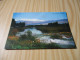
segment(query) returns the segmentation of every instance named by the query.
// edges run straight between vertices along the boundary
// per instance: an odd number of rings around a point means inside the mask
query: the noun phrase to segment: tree
[[[32,40],[30,41],[35,41],[35,37],[31,35],[33,34],[32,33],[29,29],[27,32],[27,39]]]
[[[27,36],[32,36],[32,33],[29,29],[27,32]]]
[[[20,39],[22,40],[26,40],[27,36],[25,35],[21,35]]]
[[[21,27],[25,27],[25,23],[23,22],[19,22],[21,23],[16,23],[16,26]]]
[[[12,19],[12,22],[11,27],[15,27],[16,23],[15,19]]]
[[[15,27],[16,26],[16,22],[15,19],[12,19],[12,22],[11,27]]]
[[[31,35],[33,34],[32,33],[29,29],[26,33],[27,33],[27,35],[25,34],[26,35],[21,35],[20,40],[26,40],[35,41],[35,37]]]
[[[49,23],[48,26],[58,26],[58,22],[52,22],[54,23]]]

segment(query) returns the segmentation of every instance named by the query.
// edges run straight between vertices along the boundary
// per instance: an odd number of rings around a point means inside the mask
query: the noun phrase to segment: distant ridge
[[[25,25],[40,25],[40,24],[44,25],[49,23],[58,22],[58,24],[61,24],[68,23],[68,19],[62,19],[58,20],[50,20],[38,21],[24,21],[22,20],[16,21],[16,23],[25,22]]]

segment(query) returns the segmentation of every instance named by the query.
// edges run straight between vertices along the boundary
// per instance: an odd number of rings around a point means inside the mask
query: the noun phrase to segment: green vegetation
[[[73,36],[72,35],[71,33],[62,33],[65,35],[69,37]]]
[[[27,40],[35,41],[35,37],[31,35],[33,34],[32,33],[29,29],[26,34],[28,35],[21,35],[20,40],[19,38],[20,41]]]
[[[8,39],[8,43],[7,41],[5,48],[8,49],[51,49],[55,48],[55,49],[59,48],[63,48],[61,46],[55,43],[49,43],[49,44],[37,42],[35,41],[33,42],[29,40],[25,40],[21,41],[17,40],[12,40]],[[66,49],[66,47],[71,48],[75,48],[77,46],[73,45],[67,45],[69,46],[65,46]]]
[[[29,28],[34,27],[39,30],[43,32],[44,33],[48,33],[61,32],[70,32],[69,23],[62,24],[58,24],[58,22],[47,23],[49,24],[47,25],[33,25],[25,26],[25,23],[23,22],[16,23],[15,19],[12,19],[12,22],[11,27],[17,28],[19,30],[17,31],[22,31],[26,28]]]
[[[51,35],[51,38],[54,39],[61,39],[62,37],[62,36],[58,34]]]
[[[45,49],[50,48],[48,49],[59,48],[63,48],[61,46],[55,43],[42,43],[39,41],[38,40],[40,39],[36,39],[36,37],[31,34],[33,33],[29,30],[26,32],[25,33],[27,34],[21,35],[19,36],[21,37],[16,36],[17,33],[20,32],[24,31],[24,29],[26,29],[34,27],[38,30],[42,31],[43,35],[45,33],[48,33],[44,35],[48,35],[51,37],[49,38],[55,39],[59,39],[66,40],[67,42],[67,39],[65,39],[63,39],[61,35],[65,35],[67,37],[72,37],[72,35],[70,31],[69,24],[68,23],[62,24],[58,24],[58,22],[50,23],[47,24],[49,25],[33,25],[25,26],[25,23],[21,22],[20,23],[16,23],[14,19],[13,18],[10,30],[9,35],[5,48],[8,49]],[[66,46],[68,47],[73,48],[76,46],[70,45]],[[73,41],[73,39],[68,39],[69,40],[69,41]]]
[[[55,48],[60,48],[60,46],[54,43],[49,43],[49,44],[37,42],[35,37],[31,35],[33,34],[32,33],[29,29],[26,33],[28,35],[21,35],[18,40],[13,40],[13,38],[9,39],[9,37],[5,47],[7,49],[43,49],[41,48],[45,49],[50,48],[50,49]]]
[[[21,41],[17,40],[16,42],[16,40],[12,40],[8,39],[8,43],[7,41],[5,48],[8,49],[43,49],[41,48],[45,49],[50,48],[50,49],[55,48],[60,48],[60,46],[54,43],[47,44],[45,43],[35,42],[25,41]]]
[[[25,27],[25,23],[24,22],[16,23],[15,19],[12,19],[12,22],[11,27]]]

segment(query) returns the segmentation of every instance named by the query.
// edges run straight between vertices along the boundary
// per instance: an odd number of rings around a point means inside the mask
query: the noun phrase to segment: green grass
[[[60,46],[54,43],[46,44],[47,43],[34,42],[30,43],[26,41],[21,41],[17,40],[16,42],[16,40],[12,40],[8,39],[8,40],[5,47],[7,49],[49,49],[56,48],[60,48]]]

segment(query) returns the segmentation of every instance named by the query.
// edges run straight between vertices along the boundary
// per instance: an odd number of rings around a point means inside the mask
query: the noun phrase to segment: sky
[[[30,21],[28,23],[32,22],[35,23],[35,22],[38,23],[40,22],[41,24],[41,22],[53,20],[53,21],[56,20],[54,21],[58,20],[65,19],[63,20],[67,19],[67,15],[66,12],[27,12],[25,13],[14,13],[13,15],[13,19],[14,17],[15,21]]]

